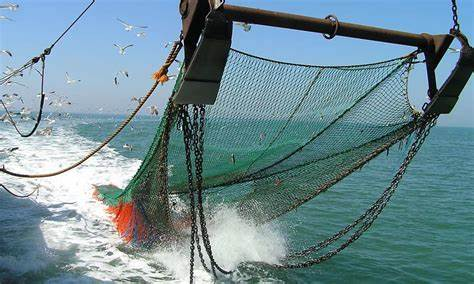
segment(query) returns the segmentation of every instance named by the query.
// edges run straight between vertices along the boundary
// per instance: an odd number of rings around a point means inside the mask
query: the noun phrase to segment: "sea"
[[[269,224],[258,225],[242,217],[234,210],[222,204],[209,225],[209,233],[216,261],[223,267],[234,272],[229,275],[219,275],[215,278],[196,263],[195,279],[197,283],[233,283],[238,282],[263,283],[474,283],[474,128],[435,127],[412,163],[393,198],[371,228],[353,244],[326,262],[307,268],[281,270],[267,265],[281,263],[293,249],[306,247],[330,236],[351,222],[368,208],[389,184],[406,152],[402,149],[390,151],[389,157],[384,153],[362,169],[294,211]],[[151,142],[160,121],[160,117],[140,116],[107,147],[77,169],[56,177],[41,179],[23,179],[0,175],[0,182],[13,191],[23,194],[39,189],[29,198],[16,198],[0,189],[0,283],[156,283],[161,282],[182,283],[189,282],[189,244],[143,249],[126,244],[119,238],[104,205],[93,197],[93,184],[113,184],[124,188],[137,170]],[[123,116],[102,114],[94,115],[77,114],[50,124],[45,120],[39,128],[52,127],[51,136],[35,135],[29,138],[20,138],[9,124],[0,122],[0,164],[11,170],[28,173],[42,173],[68,166],[98,145],[123,120]],[[132,150],[122,147],[125,143],[133,146]],[[5,149],[19,147],[11,153]],[[31,125],[19,124],[25,130]]]

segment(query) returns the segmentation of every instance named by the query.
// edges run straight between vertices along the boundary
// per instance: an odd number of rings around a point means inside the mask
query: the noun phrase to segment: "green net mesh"
[[[360,167],[395,143],[406,137],[414,130],[417,113],[409,104],[407,92],[407,79],[413,57],[409,56],[378,63],[365,65],[328,67],[291,64],[259,58],[231,49],[215,105],[206,107],[206,115],[203,169],[203,184],[207,193],[215,191],[225,192],[225,202],[237,207],[242,214],[258,222],[266,222],[284,214],[316,196]],[[182,131],[176,125],[176,107],[170,102],[152,145],[139,170],[125,190],[101,190],[101,196],[110,205],[133,203],[133,208],[146,228],[172,227],[173,214],[170,210],[169,196],[187,197],[187,178]],[[127,233],[135,239],[137,229],[129,228]]]

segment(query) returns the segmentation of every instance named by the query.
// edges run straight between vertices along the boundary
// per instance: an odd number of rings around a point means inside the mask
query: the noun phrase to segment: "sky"
[[[181,28],[181,20],[178,10],[179,0],[97,0],[89,11],[57,45],[47,59],[46,80],[46,91],[55,91],[59,95],[66,96],[73,104],[67,110],[71,112],[92,113],[102,111],[108,113],[126,113],[134,104],[130,102],[131,97],[144,96],[153,82],[151,76],[163,63],[169,51],[163,45],[178,38]],[[329,14],[334,14],[342,21],[410,32],[438,34],[448,33],[452,23],[451,0],[384,0],[320,0],[229,0],[225,3],[323,18]],[[403,56],[415,50],[408,47],[340,37],[328,41],[318,34],[253,25],[250,32],[245,32],[238,26],[234,26],[234,31],[232,47],[259,56],[290,62],[321,65],[345,65],[371,63]],[[0,70],[5,70],[6,66],[18,67],[50,45],[90,1],[86,0],[46,0],[4,1],[0,0],[0,4],[15,2],[21,6],[16,12],[0,10],[0,14],[13,19],[14,21],[0,20],[0,49],[10,50],[15,55],[11,58],[0,54]],[[474,87],[471,79],[451,114],[441,117],[438,124],[448,126],[474,127]],[[38,108],[39,78],[34,72],[27,73],[22,80],[28,87],[0,87],[1,93],[18,92],[25,98],[25,104],[34,109]],[[411,103],[419,108],[426,100],[427,81],[424,65],[418,64],[410,76],[409,87]],[[458,0],[459,15],[462,31],[472,39],[474,28],[472,17],[474,0]],[[437,70],[439,87],[457,62],[458,54],[447,53]],[[172,81],[161,87],[146,105],[157,105],[161,113],[173,86]],[[145,38],[136,37],[136,33],[125,31],[117,18],[135,25],[147,25]],[[127,79],[119,76],[119,86],[114,86],[114,78],[119,70],[127,70],[131,76]],[[134,44],[124,56],[119,54],[114,44],[123,45]],[[66,85],[65,72],[75,79],[80,79],[78,84]],[[171,67],[170,74],[177,74],[177,68]],[[455,41],[452,47],[460,47]]]

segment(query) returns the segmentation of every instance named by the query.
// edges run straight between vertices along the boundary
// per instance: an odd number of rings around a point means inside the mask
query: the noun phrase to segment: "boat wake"
[[[124,188],[139,166],[140,160],[124,157],[115,149],[107,147],[79,168],[59,176],[38,180],[19,179],[2,175],[1,182],[13,190],[25,194],[39,187],[37,193],[28,199],[17,199],[4,192],[0,192],[0,220],[2,231],[0,235],[0,280],[29,280],[53,282],[74,281],[142,281],[146,282],[167,281],[178,282],[189,281],[189,243],[185,239],[181,245],[144,251],[123,243],[119,237],[102,203],[92,197],[93,184],[114,184]],[[223,206],[214,212],[208,228],[215,258],[224,269],[235,270],[244,262],[258,262],[277,263],[286,253],[285,238],[276,225],[257,226],[240,217],[235,210]],[[70,127],[58,127],[51,137],[37,136],[20,140],[7,125],[0,125],[0,149],[15,147],[20,148],[9,155],[0,156],[0,163],[6,165],[9,170],[30,173],[50,172],[66,166],[76,161],[99,143],[80,136]],[[195,278],[201,282],[213,282],[213,278],[196,262]],[[228,277],[234,280],[246,279],[244,274],[238,273]]]

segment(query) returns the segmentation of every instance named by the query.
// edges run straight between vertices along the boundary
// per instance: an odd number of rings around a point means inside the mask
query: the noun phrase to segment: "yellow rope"
[[[97,147],[90,152],[79,161],[67,167],[57,171],[49,173],[39,174],[27,174],[14,172],[7,170],[3,165],[0,169],[0,173],[1,172],[17,177],[26,178],[43,178],[55,176],[62,174],[73,169],[77,167],[86,161],[102,149],[120,133],[128,124],[132,120],[155,90],[159,84],[162,84],[169,80],[167,74],[169,66],[173,63],[181,49],[182,45],[181,41],[176,41],[173,46],[167,59],[163,66],[158,71],[153,74],[154,83],[146,95],[139,102],[138,106],[134,110],[119,126],[115,131],[111,134]]]

